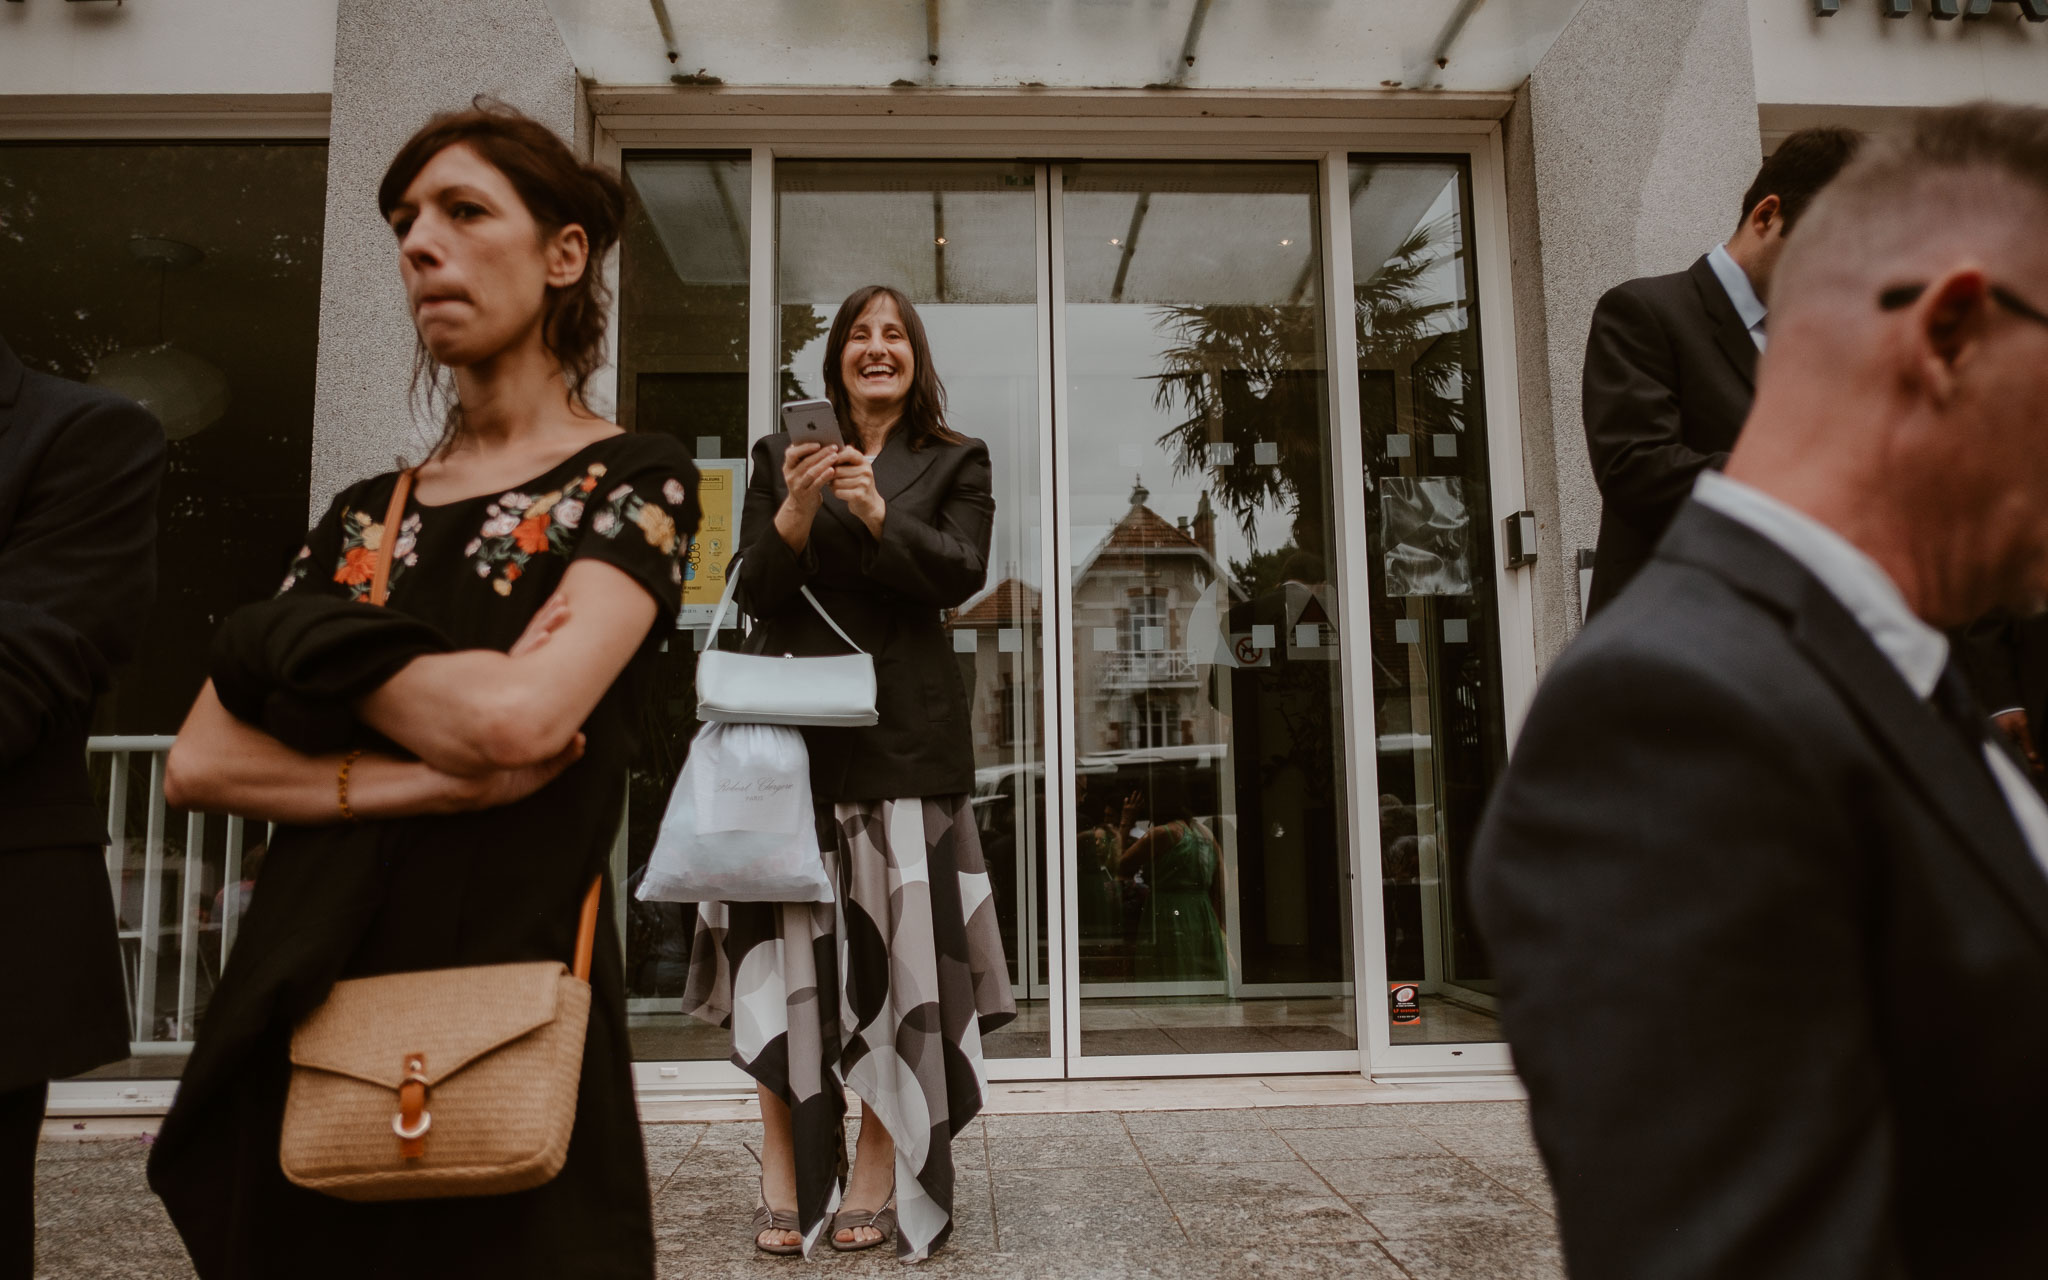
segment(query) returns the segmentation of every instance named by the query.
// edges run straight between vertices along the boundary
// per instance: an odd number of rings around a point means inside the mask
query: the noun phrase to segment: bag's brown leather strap
[[[382,528],[368,596],[369,603],[381,606],[386,602],[389,575],[406,503],[414,478],[413,470],[403,470],[398,474]],[[582,903],[572,968],[575,978],[588,982],[597,918],[600,906],[602,875],[595,878]]]
[[[413,470],[399,471],[381,530],[378,549],[376,553],[368,598],[370,604],[381,606],[385,603],[391,566],[407,499],[414,479]]]

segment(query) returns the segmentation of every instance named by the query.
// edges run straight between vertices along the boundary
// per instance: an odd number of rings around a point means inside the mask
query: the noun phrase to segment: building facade
[[[732,6],[701,0],[8,0],[0,5],[0,331],[31,365],[148,398],[171,433],[159,601],[146,655],[120,681],[95,739],[135,1022],[130,1062],[57,1089],[59,1108],[162,1107],[252,893],[267,833],[258,824],[164,809],[160,755],[203,676],[206,639],[224,612],[273,588],[307,524],[347,481],[420,455],[432,436],[408,390],[414,344],[374,186],[398,144],[429,115],[487,93],[535,115],[626,176],[631,211],[615,271],[617,324],[600,400],[624,425],[681,437],[715,483],[734,487],[781,400],[818,394],[824,330],[841,297],[870,281],[903,287],[924,312],[956,427],[990,444],[999,506],[987,589],[947,619],[973,712],[977,812],[1023,1014],[986,1045],[1004,1079],[1359,1071],[1388,1079],[1504,1071],[1490,960],[1470,921],[1463,880],[1480,808],[1544,666],[1573,635],[1599,510],[1578,416],[1583,335],[1599,293],[1629,276],[1679,269],[1726,236],[1761,155],[1790,129],[1827,121],[1881,128],[1909,108],[1986,96],[2048,103],[2048,13],[2040,0],[1976,0],[1948,18],[1926,0],[1365,0],[925,0]],[[723,1035],[680,1018],[691,910],[621,899],[639,1076],[647,1095],[737,1087]],[[691,687],[709,611],[686,607],[667,646],[613,868],[630,890],[695,725]],[[692,563],[707,591],[720,584],[732,530],[706,530]]]

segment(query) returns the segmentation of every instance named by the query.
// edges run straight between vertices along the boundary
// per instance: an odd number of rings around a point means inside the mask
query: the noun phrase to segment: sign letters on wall
[[[2048,22],[2048,0],[1928,0],[1930,16],[1937,20],[1976,19],[1992,16],[2003,5],[2016,4],[2029,22]],[[1904,18],[1913,12],[1916,0],[1877,0],[1884,15],[1891,18]],[[1840,10],[1842,0],[1813,0],[1814,12],[1820,16],[1831,16]]]

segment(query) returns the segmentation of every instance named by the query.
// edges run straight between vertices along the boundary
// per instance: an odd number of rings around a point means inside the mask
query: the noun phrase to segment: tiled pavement
[[[1519,1102],[1442,1102],[1211,1110],[1005,1114],[978,1121],[956,1142],[957,1222],[953,1241],[918,1273],[945,1278],[1018,1277],[1205,1278],[1286,1276],[1508,1280],[1561,1277],[1549,1191]],[[142,1181],[143,1140],[131,1137],[43,1143],[38,1170],[39,1276],[60,1280],[191,1276],[163,1212]],[[806,1264],[756,1255],[747,1238],[759,1128],[742,1123],[663,1123],[646,1126],[660,1273],[663,1277],[762,1277]],[[879,1251],[813,1262],[841,1275],[894,1276],[897,1263]]]

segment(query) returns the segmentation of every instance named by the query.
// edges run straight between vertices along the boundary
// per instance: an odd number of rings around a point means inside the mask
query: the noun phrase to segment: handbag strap
[[[387,597],[389,573],[397,540],[397,532],[414,478],[414,471],[407,469],[398,474],[383,525],[367,602],[379,606],[384,605]],[[589,982],[596,927],[601,898],[602,874],[594,879],[581,904],[572,968],[573,975],[580,980]]]
[[[369,603],[382,607],[386,600],[390,570],[398,537],[398,527],[402,521],[406,503],[414,478],[414,470],[408,469],[398,473],[382,528],[368,596]]]
[[[602,874],[594,878],[581,906],[572,970],[573,975],[580,980],[589,981],[596,926],[600,907],[600,897],[603,878]]]
[[[734,560],[728,569],[726,586],[717,606],[710,624],[711,635],[714,641],[735,594],[742,558]],[[856,652],[866,654],[865,650],[848,635],[816,599],[807,586],[800,586],[799,591],[812,608],[840,639]]]

